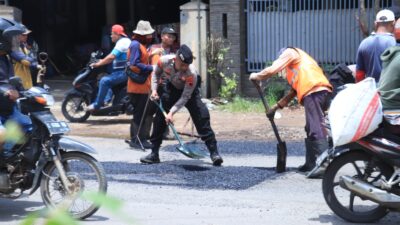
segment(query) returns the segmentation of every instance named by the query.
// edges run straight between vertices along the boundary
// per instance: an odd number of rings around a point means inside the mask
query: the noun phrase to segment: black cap
[[[184,45],[181,45],[176,54],[183,62],[187,64],[191,64],[193,61],[193,55],[191,50],[187,45],[183,44]]]
[[[167,27],[163,28],[163,29],[161,33],[162,35],[165,34],[175,34],[176,36],[177,32],[172,28],[170,27]]]

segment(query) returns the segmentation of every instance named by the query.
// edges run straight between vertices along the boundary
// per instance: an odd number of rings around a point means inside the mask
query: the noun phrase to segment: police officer
[[[176,55],[170,55],[162,56],[156,66],[152,74],[152,88],[151,100],[161,100],[163,106],[168,114],[165,119],[160,109],[157,111],[151,140],[153,145],[152,152],[139,160],[143,163],[159,163],[159,149],[162,142],[162,137],[168,123],[172,123],[174,114],[184,107],[188,109],[198,133],[202,138],[208,148],[212,162],[214,166],[220,166],[223,162],[223,158],[219,155],[215,135],[210,125],[210,115],[208,110],[205,105],[201,100],[201,96],[197,87],[197,72],[195,68],[192,64],[193,58],[192,52],[188,46],[182,45],[178,50]],[[157,92],[160,79],[162,76],[166,78],[166,82],[162,91]]]

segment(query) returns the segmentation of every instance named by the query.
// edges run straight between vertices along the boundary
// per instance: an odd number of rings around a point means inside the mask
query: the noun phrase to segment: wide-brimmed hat
[[[151,27],[150,22],[146,21],[140,20],[137,25],[136,29],[133,32],[134,34],[138,34],[144,36],[144,35],[148,35],[154,33],[155,30]]]

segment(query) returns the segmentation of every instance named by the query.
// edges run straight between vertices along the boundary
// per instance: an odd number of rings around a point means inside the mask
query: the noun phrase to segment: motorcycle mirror
[[[44,52],[40,52],[38,56],[39,56],[39,59],[42,63],[43,65],[48,59],[48,54]]]

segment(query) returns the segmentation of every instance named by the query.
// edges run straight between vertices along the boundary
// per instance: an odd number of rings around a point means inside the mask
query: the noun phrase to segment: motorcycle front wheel
[[[88,106],[89,105],[89,101],[83,97],[82,96],[74,95],[69,95],[63,100],[61,108],[62,109],[62,113],[67,120],[71,122],[83,122],[87,120],[90,115],[90,113],[89,112],[85,110]]]
[[[107,183],[104,169],[98,161],[89,155],[79,152],[70,152],[62,154],[62,163],[68,179],[72,184],[70,188],[72,195],[68,195],[67,191],[60,178],[59,173],[54,163],[48,164],[43,171],[41,179],[40,188],[42,199],[46,206],[54,207],[67,201],[71,201],[68,210],[75,219],[84,219],[95,213],[99,208],[99,206],[89,200],[82,198],[81,194],[84,192],[97,193],[105,194],[107,190]]]
[[[324,197],[326,202],[333,212],[340,217],[350,222],[363,223],[367,223],[376,221],[382,218],[388,213],[388,209],[379,205],[379,204],[364,198],[352,192],[341,187],[339,183],[339,178],[345,175],[359,179],[371,184],[372,184],[384,176],[388,180],[392,172],[390,167],[382,163],[377,163],[372,161],[372,157],[362,152],[354,151],[335,158],[328,167],[324,176],[322,185]]]

